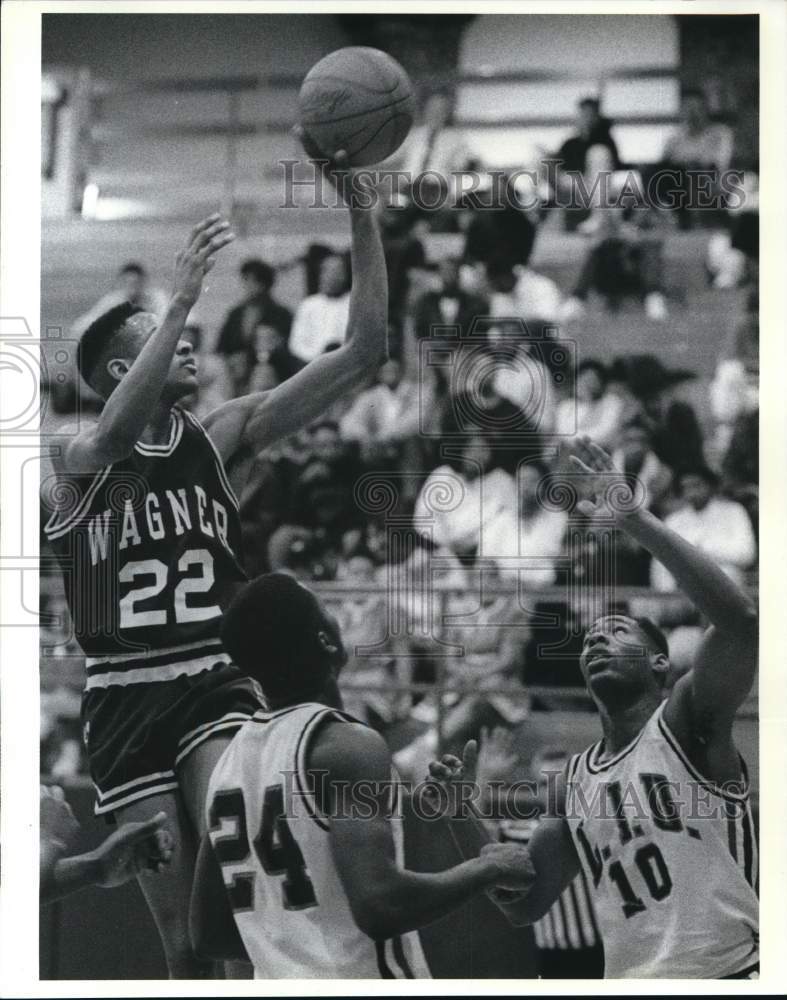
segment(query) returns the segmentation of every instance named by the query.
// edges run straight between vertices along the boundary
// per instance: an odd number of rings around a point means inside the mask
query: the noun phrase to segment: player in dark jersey
[[[212,967],[195,959],[188,937],[187,911],[205,791],[212,767],[236,728],[261,705],[253,684],[233,667],[218,638],[222,612],[244,574],[240,559],[240,528],[236,502],[224,466],[243,448],[255,453],[310,422],[336,400],[371,376],[385,355],[387,315],[387,276],[371,195],[360,179],[352,180],[356,198],[348,204],[351,225],[352,293],[346,344],[321,357],[275,389],[231,400],[206,417],[203,426],[177,403],[196,388],[196,364],[190,344],[182,338],[184,323],[218,254],[234,237],[216,214],[196,225],[177,261],[173,295],[163,321],[124,304],[97,319],[80,341],[80,374],[107,401],[97,422],[57,438],[52,454],[58,503],[44,530],[61,563],[76,634],[87,655],[87,685],[83,705],[85,738],[100,811],[123,821],[143,820],[163,810],[169,815],[177,843],[169,870],[156,880],[140,876],[140,884],[157,923],[172,978],[209,977]],[[338,187],[348,182],[342,154],[338,154],[327,175]]]

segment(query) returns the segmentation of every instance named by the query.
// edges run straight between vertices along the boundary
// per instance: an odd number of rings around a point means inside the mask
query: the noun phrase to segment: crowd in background
[[[639,481],[646,506],[743,582],[756,584],[758,483],[758,336],[756,163],[736,163],[731,130],[710,120],[702,93],[690,92],[662,160],[683,183],[691,169],[742,167],[752,193],[743,210],[720,202],[715,210],[664,211],[638,204],[612,209],[597,204],[551,209],[574,176],[623,171],[611,124],[592,97],[580,102],[576,132],[554,153],[564,164],[536,211],[513,190],[502,212],[458,201],[444,212],[424,213],[405,197],[379,207],[390,284],[389,355],[374,380],[302,432],[230,470],[239,491],[247,571],[284,570],[308,582],[339,582],[348,589],[334,601],[351,657],[343,679],[348,709],[384,730],[405,727],[398,762],[405,771],[436,747],[438,715],[445,739],[453,745],[482,725],[518,725],[529,711],[551,707],[543,688],[581,686],[576,658],[584,612],[564,596],[587,587],[639,587],[670,595],[675,581],[629,539],[551,499],[567,476],[566,445],[575,434],[588,434],[609,450],[626,476]],[[348,255],[314,242],[303,255],[303,297],[294,312],[276,300],[276,267],[252,257],[239,268],[240,298],[217,331],[189,325],[186,332],[199,359],[200,390],[184,403],[200,417],[235,395],[272,389],[345,338],[351,282]],[[624,297],[641,302],[644,315],[668,329],[670,304],[664,281],[664,245],[671,233],[699,227],[707,230],[707,276],[712,288],[740,287],[744,307],[719,334],[716,370],[709,385],[664,363],[658,352],[631,354],[623,343],[612,361],[570,354],[560,337],[566,323],[581,351],[581,322],[588,309],[618,310]],[[55,582],[42,591],[42,648],[59,662],[44,678],[42,768],[64,776],[79,770],[78,668],[79,652],[57,621],[68,617]],[[451,102],[437,93],[402,156],[413,174],[472,166],[458,132],[447,127]],[[563,288],[530,266],[534,245],[547,225],[583,235],[578,281]],[[671,631],[674,670],[684,667],[702,624],[681,600],[651,602],[644,596],[627,601],[637,614],[646,608]],[[160,313],[163,301],[139,264],[126,264],[117,287],[77,323],[77,334],[102,311],[124,298]],[[464,652],[441,659],[422,595],[429,582],[449,591],[442,601],[438,640]],[[426,250],[431,235],[448,231],[459,238],[461,252],[435,260]],[[385,656],[363,654],[385,639],[393,603],[412,626],[389,637]],[[439,703],[430,689],[439,672],[457,690]],[[531,628],[533,613],[557,613],[560,625]],[[537,652],[552,639],[559,652],[546,659]],[[72,403],[60,388],[54,401],[62,412]]]

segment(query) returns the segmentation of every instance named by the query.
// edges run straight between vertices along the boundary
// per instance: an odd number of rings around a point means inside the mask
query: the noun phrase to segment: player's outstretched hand
[[[161,812],[147,821],[125,823],[93,852],[97,865],[97,884],[106,888],[118,886],[145,871],[159,872],[170,863],[174,844],[172,836],[165,826],[167,819],[166,813]]]
[[[640,498],[625,479],[622,472],[616,468],[610,455],[599,445],[586,435],[581,435],[574,440],[569,460],[575,469],[582,473],[576,484],[582,498],[577,504],[577,508],[581,513],[591,516],[604,512],[614,515],[624,513],[628,513],[636,507]]]
[[[218,213],[214,213],[193,227],[185,247],[176,257],[176,263],[173,295],[189,307],[193,306],[201,294],[203,277],[214,267],[217,253],[236,238],[230,227],[230,223],[222,219]]]
[[[294,135],[303,147],[308,157],[316,163],[324,175],[337,191],[344,202],[351,210],[368,210],[376,204],[377,198],[371,175],[368,171],[352,173],[345,150],[337,150],[332,157],[322,151],[302,125],[297,124],[292,130]]]
[[[506,843],[493,843],[484,845],[481,850],[481,856],[493,863],[495,868],[494,884],[496,888],[506,890],[520,892],[530,890],[535,882],[537,877],[528,848],[520,844]]]
[[[478,756],[478,744],[476,740],[469,740],[465,745],[461,760],[453,754],[445,754],[439,760],[431,761],[428,767],[430,778],[444,784],[449,784],[454,781],[464,781],[471,782],[475,781]]]
[[[56,845],[61,850],[65,850],[79,830],[79,825],[70,806],[66,801],[62,788],[55,786],[48,787],[41,784],[40,789],[40,831],[41,839]]]

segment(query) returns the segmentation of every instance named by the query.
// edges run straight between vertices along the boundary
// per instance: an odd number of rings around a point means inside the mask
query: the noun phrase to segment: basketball
[[[397,150],[407,136],[413,121],[415,102],[412,86],[407,74],[395,59],[380,50],[369,47],[345,47],[329,54],[315,64],[303,81],[299,95],[301,125],[320,150],[329,157],[344,149],[352,166],[362,166],[380,162]]]

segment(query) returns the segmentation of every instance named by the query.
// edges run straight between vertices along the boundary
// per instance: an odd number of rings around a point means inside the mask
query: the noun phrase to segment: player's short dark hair
[[[129,273],[136,274],[141,277],[145,276],[147,272],[143,266],[137,262],[128,262],[123,265],[118,273],[121,275]]]
[[[289,575],[282,573],[266,573],[246,584],[234,598],[223,617],[221,636],[224,647],[241,670],[259,682],[265,695],[272,698],[294,698],[318,693],[328,678],[332,663],[331,656],[319,640],[319,632],[325,631],[339,642],[339,637],[315,595]]]
[[[100,362],[107,360],[110,352],[116,345],[117,339],[129,319],[136,314],[144,311],[141,307],[125,302],[110,309],[95,320],[82,335],[77,348],[77,365],[80,375],[91,387],[100,391],[104,380],[98,377]]]
[[[242,277],[252,277],[260,284],[271,290],[275,282],[276,273],[273,267],[259,258],[250,258],[243,262],[240,269],[240,273]]]
[[[629,616],[646,636],[655,651],[668,657],[669,655],[669,649],[667,639],[662,630],[649,618],[645,616]]]

